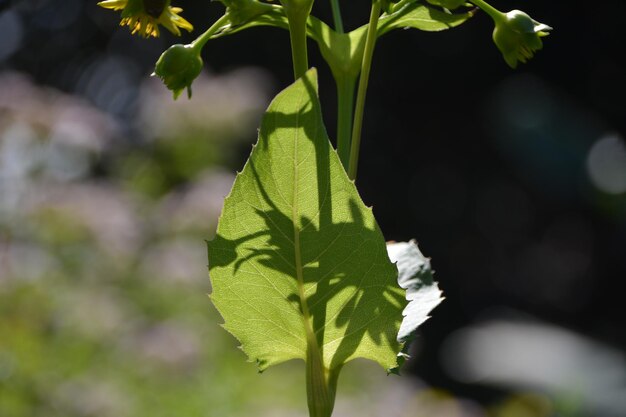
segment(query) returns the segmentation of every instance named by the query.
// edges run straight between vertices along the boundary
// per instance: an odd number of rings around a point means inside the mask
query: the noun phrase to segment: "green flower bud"
[[[552,28],[546,25],[533,20],[528,14],[518,10],[514,10],[504,14],[503,13],[501,18],[494,19],[496,26],[493,33],[493,39],[496,45],[501,52],[505,60],[510,67],[516,68],[518,61],[524,63],[529,59],[533,57],[535,51],[541,50],[543,46],[541,37],[547,36]]]
[[[427,0],[428,2],[429,3],[434,5],[443,7],[449,10],[453,10],[465,4],[466,4],[467,0]]]
[[[203,62],[200,56],[200,50],[188,45],[177,44],[172,46],[164,52],[156,63],[155,70],[153,74],[161,78],[168,89],[173,91],[174,99],[177,99],[185,88],[187,88],[189,98],[191,98],[191,85],[193,81],[200,73],[203,67]]]

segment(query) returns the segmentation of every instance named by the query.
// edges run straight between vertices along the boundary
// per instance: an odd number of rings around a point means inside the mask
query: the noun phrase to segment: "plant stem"
[[[381,9],[380,0],[374,0],[372,5],[362,64],[357,95],[352,134],[348,173],[350,179],[355,180],[357,172],[363,119],[366,96],[373,54],[375,45],[377,38],[377,27]]]
[[[310,417],[331,417],[334,406],[339,370],[333,372],[324,367],[320,353],[318,349],[309,344],[307,348],[306,367],[307,400]]]
[[[288,19],[291,44],[293,66],[295,80],[304,75],[309,68],[308,62],[307,41],[307,22],[313,1],[301,0],[293,0],[289,3],[284,3],[284,9]]]
[[[393,12],[397,11],[401,9],[408,4],[414,2],[414,0],[400,0],[400,1],[394,4],[393,7]]]
[[[297,25],[292,24],[293,20],[289,19],[292,56],[294,72],[294,78],[297,79],[304,75],[309,68],[308,63],[307,41],[306,30],[298,30],[293,27]],[[304,23],[302,26],[305,27]]]
[[[192,47],[195,49],[202,49],[206,43],[210,40],[213,35],[227,23],[228,23],[230,18],[228,15],[225,15],[220,18],[203,33],[191,43]]]
[[[331,4],[333,18],[334,26],[335,31],[339,33],[344,33],[344,28],[341,13],[339,4],[339,0],[330,0]]]
[[[482,0],[468,0],[472,3],[481,9],[491,17],[496,22],[503,19],[504,18],[503,13],[489,4]]]
[[[300,243],[301,243],[300,230],[298,224],[300,217],[297,204],[292,204],[291,221],[292,219],[295,265],[298,297],[302,314],[307,346],[305,364],[306,362],[306,383],[307,401],[310,417],[331,417],[334,405],[338,372],[334,373],[324,366],[323,355],[313,327],[313,318],[310,312],[305,291],[303,260],[303,255]],[[298,192],[298,181],[293,180],[293,195],[296,196]],[[292,174],[296,180],[299,174],[297,163]]]
[[[336,78],[338,103],[337,128],[337,152],[344,167],[348,172],[350,155],[350,145],[351,141],[355,91],[356,83],[356,77],[346,76]]]

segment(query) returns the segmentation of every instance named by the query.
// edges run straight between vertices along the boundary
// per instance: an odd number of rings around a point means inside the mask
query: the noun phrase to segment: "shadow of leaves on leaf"
[[[310,72],[274,100],[263,120],[259,140],[226,202],[215,240],[209,243],[209,263],[214,292],[211,298],[225,320],[225,327],[242,342],[242,347],[251,358],[259,361],[260,369],[293,358],[305,358],[307,345],[303,322],[304,310],[308,310],[317,345],[327,369],[340,369],[344,363],[357,357],[364,357],[378,362],[388,370],[395,365],[400,344],[396,339],[406,301],[403,292],[396,284],[397,270],[388,258],[384,240],[371,212],[362,202],[353,184],[347,177],[335,152],[331,147],[322,122],[315,84],[315,74]]]

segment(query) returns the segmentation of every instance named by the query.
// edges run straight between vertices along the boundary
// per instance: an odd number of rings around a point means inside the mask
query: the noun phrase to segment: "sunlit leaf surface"
[[[458,26],[466,21],[474,15],[473,11],[462,13],[447,13],[430,6],[417,3],[412,3],[390,15],[381,17],[378,30],[379,36],[396,29],[412,28],[424,31],[433,32],[449,29]]]
[[[338,369],[346,362],[358,357],[368,358],[388,369],[395,368],[401,344],[397,336],[406,302],[404,292],[397,284],[397,269],[389,260],[385,242],[370,209],[364,205],[331,146],[323,126],[317,94],[317,77],[314,69],[278,95],[271,104],[262,122],[258,142],[226,201],[216,237],[209,245],[209,267],[213,290],[211,298],[225,320],[224,327],[238,338],[250,359],[258,362],[260,370],[291,359],[304,359],[311,334],[327,369]]]

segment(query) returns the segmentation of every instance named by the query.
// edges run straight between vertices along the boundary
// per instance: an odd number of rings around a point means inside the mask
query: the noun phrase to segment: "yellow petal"
[[[162,19],[160,23],[168,30],[173,34],[177,36],[181,36],[181,32],[171,19]]]
[[[193,25],[185,19],[177,14],[171,13],[170,18],[176,26],[177,26],[190,32],[193,31]]]
[[[98,3],[97,4],[102,7],[105,8],[115,10],[121,10],[125,8],[128,2],[128,0],[106,0]]]

